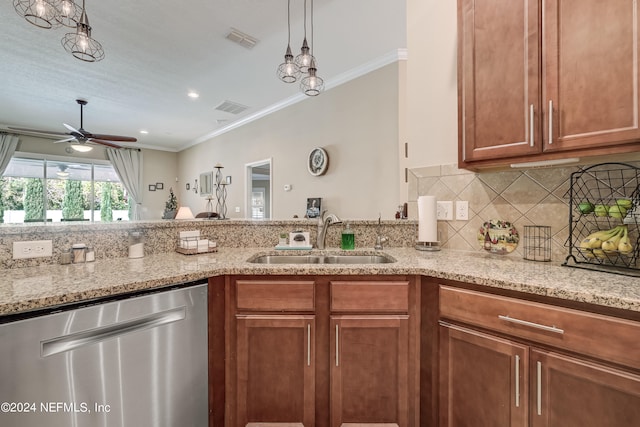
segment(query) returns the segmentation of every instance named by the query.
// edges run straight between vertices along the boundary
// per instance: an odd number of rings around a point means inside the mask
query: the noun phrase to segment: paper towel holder
[[[416,250],[423,251],[440,251],[440,247],[439,242],[423,242],[417,241],[417,243],[415,247]]]

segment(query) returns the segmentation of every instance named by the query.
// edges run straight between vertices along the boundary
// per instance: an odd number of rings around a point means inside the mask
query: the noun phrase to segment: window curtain
[[[0,133],[0,176],[1,178],[16,150],[20,138],[16,135],[12,135],[4,133]]]
[[[141,219],[141,209],[143,193],[142,160],[142,152],[137,149],[118,149],[108,147],[106,150],[107,155],[121,181],[131,197],[133,198],[134,204],[132,204],[132,220],[137,220]]]

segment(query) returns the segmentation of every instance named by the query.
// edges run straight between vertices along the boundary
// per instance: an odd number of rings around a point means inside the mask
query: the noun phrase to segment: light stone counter
[[[382,252],[397,259],[396,263],[368,265],[344,265],[326,264],[304,265],[269,265],[248,263],[247,259],[257,254],[276,253],[268,248],[221,248],[218,253],[193,255],[184,255],[173,252],[152,255],[139,259],[118,258],[102,259],[91,263],[66,265],[50,265],[0,270],[0,315],[12,314],[114,295],[228,274],[273,275],[324,275],[399,274],[424,275],[540,295],[640,312],[640,279],[614,274],[589,271],[547,263],[525,261],[517,257],[492,255],[481,252],[442,251],[438,252],[420,252],[410,248],[389,248]],[[337,253],[337,249],[312,252]],[[357,253],[375,253],[371,250]]]

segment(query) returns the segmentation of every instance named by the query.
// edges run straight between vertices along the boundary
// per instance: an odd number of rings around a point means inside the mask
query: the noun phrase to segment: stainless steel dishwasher
[[[206,426],[208,417],[207,284],[199,283],[189,286],[94,304],[12,321],[0,325],[0,426],[7,427],[71,427],[113,427]]]

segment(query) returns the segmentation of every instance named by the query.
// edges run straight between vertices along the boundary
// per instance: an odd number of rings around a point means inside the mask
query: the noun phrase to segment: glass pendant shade
[[[308,96],[316,96],[320,94],[324,89],[324,83],[323,79],[316,75],[317,69],[315,65],[315,61],[312,61],[308,69],[308,75],[301,79],[300,87],[303,93]]]
[[[96,62],[102,60],[104,57],[104,51],[100,43],[91,38],[91,29],[84,8],[80,20],[76,26],[76,32],[72,33],[68,33],[63,37],[62,42],[64,49],[78,59],[88,62]]]
[[[59,22],[56,20],[57,10],[54,3],[54,0],[14,0],[13,4],[16,12],[22,17],[30,23],[41,28],[48,29],[59,26]]]
[[[285,56],[285,62],[279,65],[277,72],[278,78],[282,81],[286,83],[293,83],[299,78],[300,74],[299,67],[294,63],[294,58],[291,51],[290,45],[288,45]]]

